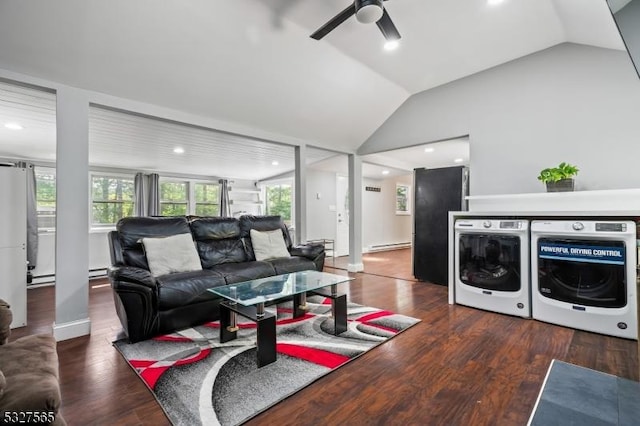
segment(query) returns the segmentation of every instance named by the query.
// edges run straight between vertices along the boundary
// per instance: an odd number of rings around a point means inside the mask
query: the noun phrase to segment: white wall
[[[470,134],[470,195],[478,195],[544,192],[545,188],[536,178],[541,169],[566,161],[577,165],[580,169],[576,184],[577,190],[627,188],[640,187],[640,175],[637,164],[640,153],[640,122],[638,115],[640,104],[640,82],[626,52],[565,43],[433,89],[412,96],[359,148],[360,155]]]
[[[363,216],[362,220],[363,230],[363,250],[368,251],[374,245],[405,243],[412,241],[413,216],[409,215],[396,215],[395,205],[396,199],[396,183],[401,183],[412,185],[412,174],[381,180],[365,178],[362,183],[364,187],[370,186],[382,188],[380,192],[363,191]]]
[[[34,283],[50,282],[54,280],[55,268],[55,232],[39,233],[38,252],[38,262],[36,267],[32,272],[34,278]],[[97,231],[93,231],[89,233],[89,270],[93,270],[106,269],[110,264],[110,259],[107,236],[108,230],[101,230]]]
[[[307,169],[307,239],[311,240],[316,239],[336,239],[336,190],[336,173]]]
[[[370,186],[381,187],[381,192],[370,192],[363,189],[362,198],[363,211],[362,226],[363,251],[368,251],[372,245],[381,245],[412,242],[413,217],[409,215],[395,215],[395,199],[396,183],[412,184],[412,174],[404,176],[379,180],[375,179],[363,178],[363,187]],[[333,173],[309,169],[307,173],[307,233],[308,239],[318,239],[322,238],[335,239],[336,235],[336,181],[337,175]],[[316,198],[319,192],[320,199]]]

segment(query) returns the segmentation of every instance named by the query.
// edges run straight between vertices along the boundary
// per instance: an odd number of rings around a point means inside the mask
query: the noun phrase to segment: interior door
[[[337,175],[336,180],[336,230],[335,253],[336,256],[345,256],[349,254],[349,208],[348,185],[348,180],[346,176],[342,175]]]

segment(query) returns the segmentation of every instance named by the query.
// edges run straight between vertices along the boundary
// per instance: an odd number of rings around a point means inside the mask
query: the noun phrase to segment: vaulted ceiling
[[[347,6],[350,0],[193,0],[189,1],[125,0],[96,1],[64,0],[45,2],[38,0],[0,0],[0,69],[161,106],[258,129],[320,147],[353,152],[411,95],[563,42],[580,43],[615,49],[624,48],[604,0],[506,0],[493,6],[486,0],[389,0],[384,4],[402,36],[400,48],[392,52],[382,49],[384,38],[374,24],[360,24],[352,17],[319,42],[308,37],[311,33]]]

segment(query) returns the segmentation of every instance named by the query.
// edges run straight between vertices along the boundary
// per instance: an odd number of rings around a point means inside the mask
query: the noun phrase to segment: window
[[[291,225],[292,209],[292,186],[289,184],[277,184],[273,185],[266,185],[266,215],[279,215],[287,225]]]
[[[134,201],[134,183],[133,179],[114,176],[92,175],[91,180],[92,208],[92,226],[115,225],[119,219],[133,215]]]
[[[211,183],[195,183],[195,215],[202,216],[219,216],[219,197],[220,199],[219,185]]]
[[[182,216],[187,215],[189,202],[188,192],[189,193],[188,182],[184,181],[165,181],[160,183],[160,214],[163,216]]]
[[[54,230],[56,217],[56,180],[55,169],[35,167],[36,188],[37,220],[39,230]]]
[[[403,184],[396,184],[396,215],[410,215],[410,186]]]

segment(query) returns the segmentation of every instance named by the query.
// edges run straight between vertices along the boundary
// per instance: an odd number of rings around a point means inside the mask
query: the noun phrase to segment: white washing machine
[[[472,220],[456,220],[455,225],[455,264],[454,299],[456,303],[495,312],[519,316],[527,318],[531,316],[529,273],[529,222],[525,220],[476,219]]]
[[[559,220],[555,221],[535,221],[531,222],[532,317],[539,320],[578,329],[637,340],[636,259],[636,224],[631,221],[603,221]]]

